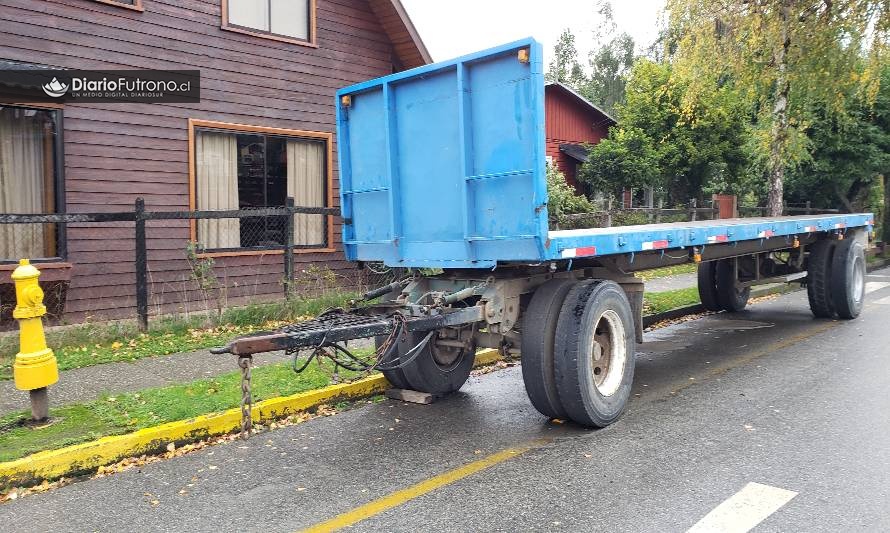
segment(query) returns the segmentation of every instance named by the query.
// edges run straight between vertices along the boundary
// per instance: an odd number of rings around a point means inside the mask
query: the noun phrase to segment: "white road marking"
[[[869,294],[878,290],[880,290],[890,286],[890,282],[866,282],[866,294]]]
[[[720,504],[689,529],[687,533],[745,533],[775,512],[796,496],[797,492],[757,483],[750,482],[738,492]]]

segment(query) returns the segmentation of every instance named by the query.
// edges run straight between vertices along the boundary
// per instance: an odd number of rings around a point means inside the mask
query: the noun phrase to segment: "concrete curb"
[[[90,473],[99,467],[115,463],[125,458],[166,451],[168,444],[173,443],[178,446],[240,430],[241,413],[239,407],[225,411],[168,423],[122,435],[104,437],[97,440],[54,450],[43,451],[12,461],[0,463],[0,490],[20,486],[31,486],[47,480]],[[390,385],[382,375],[378,374],[350,383],[335,385],[286,397],[268,399],[254,404],[253,421],[260,423],[269,422],[316,408],[322,404],[367,397],[384,392]],[[490,349],[477,352],[476,366],[484,366],[501,359],[500,352]]]

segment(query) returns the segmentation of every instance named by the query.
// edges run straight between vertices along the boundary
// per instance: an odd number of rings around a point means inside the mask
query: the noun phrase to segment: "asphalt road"
[[[859,320],[848,322],[814,320],[802,292],[782,296],[735,315],[716,315],[652,332],[639,352],[633,399],[625,416],[606,430],[592,431],[544,420],[526,400],[518,367],[474,378],[459,394],[427,407],[388,401],[259,435],[246,443],[236,442],[105,478],[86,481],[0,506],[0,527],[4,531],[294,531],[337,517],[359,531],[500,531],[533,530],[610,531],[682,531],[729,521],[738,525],[762,519],[756,531],[888,531],[890,523],[890,269],[871,274],[867,307]]]

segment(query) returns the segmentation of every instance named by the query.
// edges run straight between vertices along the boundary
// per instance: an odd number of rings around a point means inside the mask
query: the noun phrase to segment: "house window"
[[[284,206],[288,197],[293,197],[296,206],[323,207],[328,205],[329,180],[328,161],[330,146],[330,134],[301,132],[244,126],[242,130],[231,124],[223,128],[202,126],[200,121],[193,121],[194,187],[194,206],[199,210],[224,210]],[[196,239],[200,249],[207,251],[221,251],[279,249],[286,244],[287,217],[250,217],[238,219],[197,220]],[[296,214],[294,222],[294,243],[298,249],[328,249],[329,216]]]
[[[99,2],[135,10],[138,11],[143,11],[142,0],[95,0]]]
[[[61,194],[61,169],[57,168],[61,157],[61,143],[58,136],[61,111],[18,106],[2,105],[0,109],[0,213],[31,214],[54,213],[58,211],[58,199]],[[55,224],[0,224],[0,261],[16,261],[21,258],[40,259],[59,257],[57,228]]]
[[[223,19],[223,28],[263,36],[304,43],[313,41],[314,0],[224,0]]]

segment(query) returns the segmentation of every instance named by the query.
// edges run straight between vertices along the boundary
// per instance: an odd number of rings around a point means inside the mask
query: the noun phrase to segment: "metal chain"
[[[241,437],[245,440],[249,438],[252,425],[252,410],[251,377],[252,371],[251,369],[252,357],[248,356],[239,357],[238,364],[242,371],[241,388],[242,392],[241,403],[242,422],[241,423]]]

